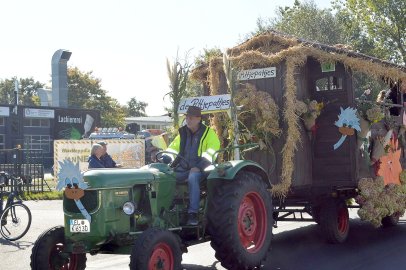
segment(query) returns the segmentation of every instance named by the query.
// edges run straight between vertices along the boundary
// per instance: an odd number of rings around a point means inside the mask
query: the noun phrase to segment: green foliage
[[[21,196],[23,200],[59,200],[63,199],[63,191],[47,191],[49,192],[35,193],[24,192]]]
[[[44,84],[37,81],[32,78],[19,78],[19,105],[39,105],[40,103],[39,98],[37,94],[37,88],[43,88]],[[11,79],[0,80],[0,104],[14,104],[15,100],[14,94],[15,86],[14,82],[16,78],[9,78]]]
[[[130,100],[127,104],[127,111],[126,115],[129,116],[135,117],[146,116],[145,110],[148,105],[146,102],[138,101],[136,101],[138,100],[134,97],[130,99]]]
[[[375,56],[399,63],[406,63],[406,1],[402,0],[335,0],[335,8],[345,20],[347,29],[356,30],[362,38],[359,45],[363,47],[365,53],[368,46]]]
[[[172,108],[168,110],[172,113],[173,118],[174,128],[176,131],[179,127],[179,120],[178,109],[181,99],[186,96],[186,88],[188,80],[190,66],[187,62],[187,57],[182,64],[177,54],[173,63],[171,64],[167,58],[167,68],[168,76],[170,84],[169,85],[170,91],[164,96],[168,95],[172,104]]]
[[[194,61],[194,65],[197,66],[201,65],[205,63],[209,63],[212,58],[218,57],[222,57],[223,54],[219,48],[213,47],[215,48],[204,48],[202,53],[196,57]]]
[[[101,111],[101,125],[105,127],[124,127],[125,123],[124,119],[125,115],[125,108],[119,104],[117,100],[107,95],[107,92],[101,88],[101,80],[93,76],[91,71],[89,72],[82,72],[76,67],[72,68],[68,68],[68,85],[69,93],[68,91],[69,107],[73,108],[94,109]]]
[[[257,29],[249,34],[252,36],[267,30],[273,29],[305,39],[331,45],[345,42],[345,32],[343,26],[330,9],[319,9],[313,1],[296,1],[292,7],[279,7],[276,11],[276,18],[271,19],[261,18],[257,19]]]

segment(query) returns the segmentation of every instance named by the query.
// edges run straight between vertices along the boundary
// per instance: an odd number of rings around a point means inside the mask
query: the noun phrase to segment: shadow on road
[[[300,270],[329,269],[327,270],[341,269],[351,270],[399,269],[405,269],[406,259],[404,255],[404,250],[406,250],[406,222],[402,220],[397,226],[388,228],[375,228],[368,223],[356,219],[351,221],[349,235],[346,242],[342,244],[334,245],[326,243],[318,225],[311,225],[290,231],[279,233],[273,238],[272,247],[267,259],[264,269],[290,270],[291,269]]]
[[[33,246],[33,242],[25,241],[9,241],[2,238],[0,238],[0,246],[11,246],[16,248],[19,249],[11,252],[15,252],[19,250],[24,250]]]
[[[217,261],[210,266],[204,266],[194,265],[186,264],[182,264],[182,266],[184,270],[215,270],[217,269],[216,266],[218,263],[219,265],[221,264]]]

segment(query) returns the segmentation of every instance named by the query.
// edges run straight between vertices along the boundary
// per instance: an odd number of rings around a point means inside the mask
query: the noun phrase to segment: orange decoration
[[[388,154],[384,156],[379,159],[379,168],[377,172],[377,176],[383,176],[385,185],[387,185],[391,183],[400,185],[400,174],[402,171],[402,169],[400,161],[401,151],[398,147],[398,139],[391,138],[389,145]]]

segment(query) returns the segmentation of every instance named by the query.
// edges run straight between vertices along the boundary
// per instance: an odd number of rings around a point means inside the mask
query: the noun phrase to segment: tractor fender
[[[232,181],[234,179],[238,172],[243,171],[248,171],[253,172],[261,176],[261,177],[266,184],[268,188],[271,188],[271,183],[268,176],[267,172],[257,163],[253,161],[247,160],[234,160],[232,161],[228,161],[219,165],[211,171],[207,178],[208,181],[221,179],[228,180]]]

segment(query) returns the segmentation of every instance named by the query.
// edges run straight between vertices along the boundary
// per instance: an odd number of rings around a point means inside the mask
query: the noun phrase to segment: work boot
[[[194,226],[198,225],[199,221],[198,222],[198,217],[197,213],[189,213],[188,216],[187,224],[186,225],[190,226]]]

